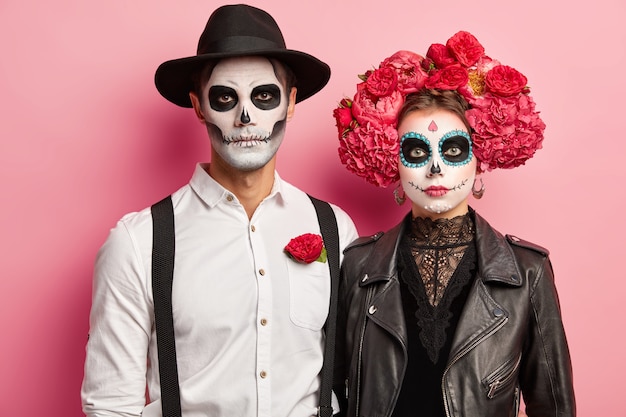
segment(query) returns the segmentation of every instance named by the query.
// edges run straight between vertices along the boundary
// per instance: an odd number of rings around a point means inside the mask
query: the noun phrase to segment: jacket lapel
[[[449,361],[454,361],[457,356],[462,355],[503,326],[508,319],[508,314],[490,294],[489,283],[495,282],[516,287],[521,286],[521,274],[514,260],[513,253],[505,238],[496,231],[480,216],[474,212],[476,231],[476,245],[478,257],[478,272],[457,327],[452,344]],[[406,346],[407,337],[399,285],[397,275],[397,250],[404,228],[405,221],[402,222],[379,238],[372,253],[377,254],[369,259],[364,269],[364,275],[359,283],[361,287],[377,284],[381,286],[372,300],[366,314],[374,322],[392,334]],[[380,262],[381,258],[389,261],[385,263]]]
[[[364,268],[365,275],[358,284],[362,287],[377,284],[380,288],[373,297],[366,313],[369,318],[397,338],[406,347],[407,341],[406,330],[396,266],[397,247],[404,228],[404,222],[401,223],[380,237],[373,251],[377,255],[371,257]],[[379,262],[382,258],[390,261],[386,263]]]
[[[489,284],[495,282],[515,287],[521,286],[521,275],[513,256],[512,250],[502,235],[496,231],[480,216],[474,211],[476,231],[476,245],[478,257],[478,269],[476,277],[460,318],[452,344],[449,360],[449,364],[453,362],[486,338],[490,336],[504,325],[508,319],[509,312],[504,309],[492,295]]]

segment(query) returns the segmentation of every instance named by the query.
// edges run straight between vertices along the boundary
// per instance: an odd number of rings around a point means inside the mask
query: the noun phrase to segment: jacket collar
[[[515,261],[511,247],[503,236],[496,230],[491,227],[488,222],[472,209],[470,207],[470,213],[474,216],[476,231],[475,239],[478,257],[478,275],[485,283],[492,282],[498,282],[513,286],[522,286],[521,274]],[[360,282],[360,286],[364,286],[381,281],[387,281],[396,274],[397,256],[397,248],[405,230],[406,218],[411,215],[409,213],[400,223],[386,233],[375,235],[371,238],[376,240],[373,252],[376,256],[370,256],[364,268],[366,274]],[[379,262],[382,260],[388,260],[388,262]]]
[[[375,240],[373,253],[375,253],[375,256],[370,256],[364,267],[365,275],[358,285],[363,286],[382,281],[388,281],[391,277],[397,273],[396,267],[397,261],[397,249],[406,223],[404,220],[386,233],[379,233],[371,237]],[[381,262],[381,260],[390,260],[387,262]]]
[[[478,274],[485,283],[490,282],[499,282],[518,287],[522,285],[521,273],[517,264],[511,247],[503,235],[489,225],[489,223],[472,209],[469,209],[474,216],[476,229],[476,244],[478,256]]]

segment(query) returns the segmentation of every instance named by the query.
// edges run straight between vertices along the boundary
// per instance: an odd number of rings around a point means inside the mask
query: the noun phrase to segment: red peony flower
[[[298,262],[308,264],[315,261],[326,262],[326,250],[323,244],[323,240],[321,236],[316,234],[306,233],[290,240],[290,241],[284,248],[285,252],[293,259]]]
[[[487,73],[485,77],[485,84],[489,92],[503,96],[511,96],[522,92],[526,89],[527,79],[523,74],[511,67],[504,65],[497,65]]]
[[[431,89],[455,90],[467,84],[469,79],[467,70],[460,65],[456,64],[451,66],[446,67],[440,70],[436,70],[432,72],[430,77],[426,81],[425,87]]]
[[[340,103],[338,108],[334,109],[333,116],[336,121],[336,126],[339,132],[344,132],[351,128],[353,124],[353,118],[351,108],[352,104],[351,100],[343,99]]]
[[[436,67],[441,69],[446,67],[450,65],[458,64],[457,60],[451,53],[447,46],[441,44],[435,43],[430,46],[426,55],[426,57],[431,59]]]
[[[377,97],[382,97],[390,95],[396,89],[398,81],[398,77],[396,72],[393,68],[387,67],[377,69],[370,73],[366,81],[367,90],[373,95]]]
[[[447,41],[446,45],[450,50],[453,56],[455,56],[460,64],[466,67],[470,67],[476,64],[479,59],[484,55],[484,47],[479,42],[471,33],[464,31],[459,31]]]

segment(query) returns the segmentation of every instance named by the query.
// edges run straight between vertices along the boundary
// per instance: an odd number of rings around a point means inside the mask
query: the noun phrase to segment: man
[[[286,254],[284,247],[296,236],[321,233],[315,210],[307,194],[282,180],[275,171],[276,153],[285,134],[286,123],[293,117],[295,104],[317,93],[327,82],[331,73],[327,65],[306,53],[286,49],[280,29],[272,17],[262,10],[245,5],[221,6],[212,14],[199,40],[197,56],[167,61],[157,69],[155,80],[158,91],[168,100],[182,107],[192,107],[200,121],[205,124],[211,144],[211,163],[198,164],[189,184],[172,194],[176,242],[174,276],[171,298],[182,415],[186,417],[213,416],[301,417],[316,415],[319,398],[319,376],[323,359],[324,325],[329,310],[330,282],[327,262],[300,263]],[[96,262],[89,338],[82,391],[83,409],[87,416],[162,416],[162,409],[152,287],[152,221],[150,208],[124,216],[112,231],[100,251]],[[357,236],[353,222],[342,209],[332,206],[337,222],[341,250]]]

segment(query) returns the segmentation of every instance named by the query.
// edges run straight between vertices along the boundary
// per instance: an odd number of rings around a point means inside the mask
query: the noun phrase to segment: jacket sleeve
[[[84,378],[81,393],[84,413],[90,417],[129,417],[140,416],[146,402],[146,384],[147,356],[152,324],[152,306],[146,286],[146,274],[134,241],[123,223],[122,221],[112,231],[98,254],[95,267],[89,337],[87,347]]]
[[[348,405],[346,394],[346,383],[348,368],[348,364],[346,364],[347,334],[347,317],[348,315],[346,301],[347,284],[346,283],[346,261],[342,265],[338,296],[337,316],[336,335],[334,368],[334,376],[333,389],[338,399],[340,408],[339,413],[334,414],[339,417],[346,417]]]
[[[548,416],[561,417],[574,417],[576,413],[571,362],[568,346],[562,320],[557,291],[555,286],[553,272],[549,258],[545,256],[543,262],[532,276],[528,276],[530,288],[530,315],[529,330],[520,377],[520,381],[527,414],[530,417],[544,417]]]

